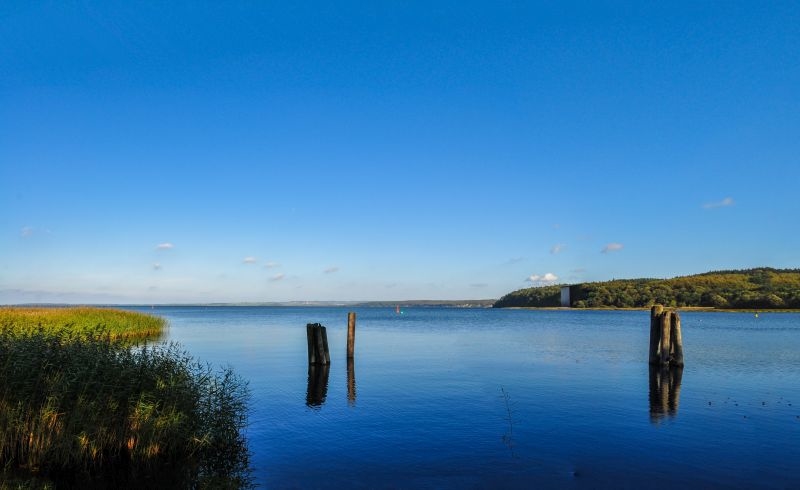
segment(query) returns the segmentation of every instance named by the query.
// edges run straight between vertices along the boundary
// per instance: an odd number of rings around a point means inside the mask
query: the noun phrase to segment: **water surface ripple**
[[[649,320],[647,311],[542,311],[430,308],[405,308],[400,315],[390,308],[357,308],[356,358],[349,367],[346,358],[347,308],[237,307],[157,307],[151,311],[170,320],[169,340],[176,340],[200,360],[232,366],[249,381],[253,394],[248,435],[253,455],[256,481],[266,488],[561,488],[706,486],[800,488],[800,314],[682,313],[686,367],[680,372],[651,370],[647,363]],[[327,327],[332,360],[329,369],[308,370],[305,324],[317,322]]]

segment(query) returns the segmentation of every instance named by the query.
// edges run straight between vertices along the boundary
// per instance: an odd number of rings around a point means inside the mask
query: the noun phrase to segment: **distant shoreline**
[[[91,306],[107,308],[122,307],[205,307],[349,307],[394,308],[398,306],[403,307],[436,307],[459,308],[491,308],[497,300],[491,299],[484,299],[480,300],[413,300],[391,301],[303,301],[281,302],[238,302],[224,303],[220,302],[204,303],[119,303],[107,304],[85,303],[27,303],[0,305],[0,308],[7,307],[70,307]]]
[[[775,309],[722,309],[710,307],[664,307],[667,309],[683,312],[703,312],[726,313],[726,312],[735,313],[800,313],[800,309],[789,309],[785,308]],[[567,307],[502,307],[497,309],[522,310],[536,310],[559,311],[642,311],[649,312],[651,307],[587,307],[583,308]]]
[[[154,304],[77,304],[35,303],[0,305],[0,309],[5,308],[73,308],[84,307],[117,308],[213,308],[265,307],[276,308],[291,307],[328,308],[344,307],[355,308],[406,308],[410,307],[417,308],[486,309],[509,310],[528,310],[577,312],[578,311],[640,311],[649,312],[650,307],[527,307],[513,306],[493,308],[494,300],[475,300],[455,301],[420,300],[416,301],[378,302],[298,302],[276,303],[176,303]],[[779,308],[775,309],[755,309],[699,307],[684,307],[665,307],[680,312],[749,313],[800,313],[800,309]]]

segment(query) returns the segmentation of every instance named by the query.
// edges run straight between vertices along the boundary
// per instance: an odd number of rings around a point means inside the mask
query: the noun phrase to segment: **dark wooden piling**
[[[671,349],[670,362],[671,365],[680,366],[684,366],[683,347],[682,343],[681,322],[679,312],[672,312],[670,326]]]
[[[650,335],[649,358],[649,364],[655,364],[660,363],[660,341],[661,337],[660,318],[663,311],[663,305],[654,305],[651,307],[650,324]]]
[[[680,399],[680,391],[684,361],[680,319],[680,315],[674,311],[667,311],[660,305],[655,305],[651,308],[650,325],[649,359],[650,367],[650,414],[651,422],[658,423],[665,415],[674,416],[677,412]]]
[[[678,312],[665,310],[662,305],[654,305],[651,309],[650,321],[649,360],[650,365],[660,365],[683,366],[684,360],[680,316]]]
[[[356,327],[356,312],[348,312],[348,323],[347,346],[347,358],[351,360],[354,356],[355,329]]]
[[[327,336],[326,328],[318,323],[313,324],[307,324],[308,361],[310,365],[326,365],[330,364],[330,357]]]
[[[669,364],[670,358],[670,349],[671,351],[670,342],[671,318],[671,312],[662,312],[660,319],[661,329],[660,364],[665,365]]]
[[[322,361],[319,363],[327,365],[330,364],[330,356],[327,337],[326,327],[320,325],[319,332],[317,338],[317,345],[321,355]]]
[[[309,365],[317,364],[316,334],[314,328],[316,324],[307,324],[307,337],[308,357],[308,361]]]

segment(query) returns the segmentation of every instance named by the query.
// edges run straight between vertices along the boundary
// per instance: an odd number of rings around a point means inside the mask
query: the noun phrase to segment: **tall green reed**
[[[162,334],[167,326],[167,322],[162,318],[137,312],[109,308],[87,307],[32,308],[10,307],[0,307],[0,331],[31,332],[42,330],[49,332],[57,332],[65,329],[77,334],[89,334],[101,330],[113,338],[140,339],[156,337]]]
[[[170,482],[179,487],[219,487],[236,488],[249,486],[249,454],[243,433],[247,420],[248,387],[230,368],[214,370],[211,366],[197,362],[176,344],[131,346],[125,338],[100,330],[48,329],[43,326],[34,329],[0,328],[0,467],[46,477],[71,486],[83,481],[102,481],[115,486],[137,486],[143,482]]]

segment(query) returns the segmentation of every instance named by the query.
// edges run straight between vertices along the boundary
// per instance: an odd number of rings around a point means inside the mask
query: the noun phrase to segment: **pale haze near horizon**
[[[800,4],[613,4],[455,2],[360,5],[317,3],[258,5],[9,2],[0,11],[0,302],[137,303],[495,298],[525,286],[638,277],[670,277],[713,270],[758,267],[799,268],[800,100]]]

